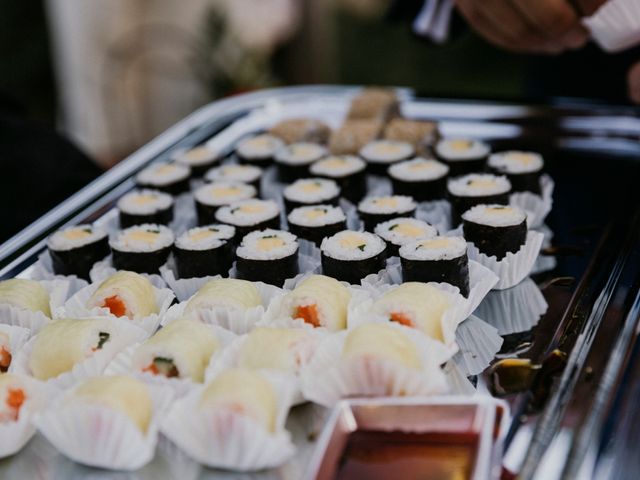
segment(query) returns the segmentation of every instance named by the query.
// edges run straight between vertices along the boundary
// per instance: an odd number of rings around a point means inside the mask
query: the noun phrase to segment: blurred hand
[[[629,96],[631,100],[635,103],[640,104],[640,62],[637,62],[629,71],[628,76]]]
[[[573,0],[573,5],[567,0],[455,0],[458,9],[474,29],[488,41],[499,47],[516,52],[557,54],[567,49],[576,49],[582,47],[588,38],[588,32],[580,23],[581,16],[592,15],[606,0]]]

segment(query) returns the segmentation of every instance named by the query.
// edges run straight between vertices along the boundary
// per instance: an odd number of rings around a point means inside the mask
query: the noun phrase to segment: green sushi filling
[[[108,342],[110,338],[110,334],[106,332],[99,332],[99,339],[97,344],[95,348],[95,350],[99,350],[103,348],[104,345]]]
[[[366,247],[366,244],[360,244],[362,245],[358,245],[357,247],[360,251],[364,251]]]

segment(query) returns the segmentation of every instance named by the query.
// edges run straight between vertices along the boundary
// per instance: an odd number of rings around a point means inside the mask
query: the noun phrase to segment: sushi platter
[[[640,115],[633,108],[575,103],[544,106],[422,99],[405,89],[311,86],[268,90],[225,99],[199,109],[0,247],[0,478],[144,478],[315,479],[382,478],[548,479],[595,478],[632,472],[640,419],[634,400],[640,384],[638,331],[640,308]]]

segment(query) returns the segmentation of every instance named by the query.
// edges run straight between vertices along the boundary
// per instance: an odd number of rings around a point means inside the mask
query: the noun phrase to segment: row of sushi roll
[[[315,119],[284,120],[264,133],[239,141],[231,164],[204,146],[179,152],[172,163],[154,166],[137,175],[138,190],[122,197],[117,204],[120,229],[84,224],[56,232],[47,240],[52,272],[66,279],[73,275],[91,282],[65,292],[64,301],[54,300],[42,281],[17,279],[0,282],[0,430],[0,457],[19,451],[37,429],[67,457],[87,465],[120,470],[136,470],[152,459],[159,434],[166,436],[190,457],[208,466],[245,471],[281,466],[295,451],[285,424],[290,407],[306,400],[330,407],[342,398],[356,396],[418,396],[474,391],[464,376],[481,372],[500,348],[502,340],[495,330],[471,315],[491,289],[514,286],[527,276],[539,251],[540,234],[528,229],[529,212],[510,204],[509,194],[523,183],[510,175],[531,174],[543,190],[540,156],[522,152],[505,153],[509,167],[500,169],[483,142],[439,139],[436,124],[400,118],[398,98],[387,90],[371,89],[354,99],[344,125],[334,131]],[[462,225],[454,232],[441,231],[416,216],[423,202],[447,197]],[[367,198],[368,176],[388,173],[393,191]],[[272,162],[279,180],[285,183],[277,200],[263,198],[272,187],[261,180]],[[178,279],[192,279],[181,292],[164,275],[168,264]],[[454,356],[458,350],[471,351],[476,364],[462,366]],[[463,322],[472,326],[468,345],[455,333]],[[175,222],[185,216],[192,218],[181,231]]]
[[[215,309],[243,311],[258,307],[264,303],[257,283],[234,279],[212,280],[182,306],[182,313],[151,336],[131,326],[136,318],[157,312],[161,307],[151,299],[154,287],[144,276],[130,272],[119,272],[95,287],[85,306],[105,309],[88,319],[54,318],[24,345],[9,364],[7,380],[19,394],[7,393],[7,409],[18,410],[24,405],[41,405],[37,409],[24,408],[22,417],[14,413],[5,423],[22,431],[16,438],[28,439],[36,427],[64,454],[81,463],[108,468],[136,469],[152,458],[158,432],[163,432],[192,457],[211,466],[241,469],[258,469],[276,465],[292,455],[292,446],[283,425],[287,409],[302,398],[330,406],[341,397],[357,395],[426,395],[450,390],[441,365],[452,357],[451,345],[445,344],[450,318],[446,315],[453,297],[428,284],[406,283],[370,301],[370,312],[348,329],[350,304],[363,305],[352,297],[364,293],[327,276],[313,275],[301,280],[293,290],[286,291],[267,307],[266,320],[239,337],[227,330],[201,321],[203,311]],[[253,415],[270,406],[259,403],[268,398],[242,386],[254,379],[262,385],[270,384],[276,399],[277,420]],[[247,459],[238,454],[259,441],[265,442],[256,452],[270,444],[272,454],[258,459]],[[215,409],[198,409],[208,391],[219,389],[221,398]],[[109,433],[98,437],[90,428],[97,420],[113,426]],[[333,374],[322,382],[310,382],[319,369],[331,368]],[[132,412],[129,391],[144,396]],[[329,366],[316,359],[316,352],[333,352],[339,347],[341,354],[321,357]],[[238,443],[233,456],[221,441]],[[227,426],[222,439],[216,426],[218,421]],[[112,435],[127,439],[117,449]],[[43,393],[55,400],[41,404]],[[377,322],[362,321],[375,313]],[[22,447],[13,442],[11,453]],[[195,427],[185,431],[185,424]]]

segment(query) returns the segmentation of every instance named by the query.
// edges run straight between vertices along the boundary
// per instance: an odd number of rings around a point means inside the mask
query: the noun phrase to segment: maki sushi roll
[[[256,285],[248,281],[229,278],[211,280],[204,284],[192,298],[188,302],[184,312],[187,316],[199,311],[220,308],[243,312],[249,309],[261,306],[262,304],[260,293]]]
[[[160,268],[167,260],[174,242],[174,236],[171,230],[165,226],[154,224],[137,225],[120,231],[109,241],[112,253],[113,266],[119,270],[127,270],[139,273],[158,273]]]
[[[96,307],[108,309],[113,316],[133,319],[143,318],[158,312],[154,290],[153,286],[149,280],[143,276],[133,272],[121,271],[112,275],[102,282],[88,300],[87,305],[89,309]]]
[[[336,183],[332,180],[317,178],[299,179],[287,187],[283,191],[283,196],[284,202],[287,212],[291,212],[295,208],[312,205],[323,204],[328,204],[337,205],[340,194],[340,189]]]
[[[378,224],[375,228],[375,233],[385,240],[387,247],[388,256],[397,256],[399,250],[403,245],[417,241],[431,238],[437,236],[437,229],[422,220],[408,217],[400,217],[384,222]]]
[[[382,122],[386,122],[398,114],[400,105],[399,100],[394,90],[385,88],[375,87],[366,88],[352,100],[348,114],[348,120],[359,119],[375,119]]]
[[[173,210],[174,204],[173,197],[166,193],[154,190],[139,190],[127,194],[118,200],[117,206],[119,213],[120,228],[127,228],[136,225],[153,223],[156,224],[168,225],[173,219]]]
[[[331,132],[330,127],[320,120],[300,118],[294,118],[281,121],[269,129],[268,133],[281,139],[287,144],[302,142],[325,144],[327,141]]]
[[[382,296],[375,301],[372,307],[373,313],[405,326],[418,329],[431,338],[444,343],[444,338],[442,326],[442,319],[445,312],[450,307],[448,297],[436,287],[425,283],[415,282],[406,282],[385,292]]]
[[[540,179],[544,165],[543,159],[541,155],[533,152],[513,151],[508,151],[493,154],[489,157],[488,164],[491,171],[501,175],[506,175],[511,183],[513,192],[523,192],[527,191],[540,195],[541,192]]]
[[[190,149],[181,151],[174,155],[173,159],[176,163],[190,167],[192,177],[197,178],[202,177],[204,173],[214,166],[219,161],[219,157],[217,153],[203,145]]]
[[[383,136],[386,139],[411,143],[419,151],[425,151],[430,153],[431,148],[433,147],[439,138],[438,126],[436,122],[431,121],[415,120],[407,119],[398,117],[391,120],[385,128]]]
[[[365,230],[373,232],[378,224],[392,219],[398,217],[414,216],[417,206],[415,202],[410,196],[392,195],[386,196],[368,197],[359,203],[357,209],[360,217],[364,224]]]
[[[281,287],[286,279],[291,278],[298,274],[298,246],[297,237],[291,233],[279,230],[267,229],[250,233],[245,236],[236,251],[236,266],[238,278],[251,281],[259,281]]]
[[[50,322],[33,338],[32,349],[28,361],[28,367],[34,378],[45,381],[70,371],[78,364],[84,361],[113,342],[117,345],[121,341],[119,330],[112,320],[61,319]]]
[[[201,412],[222,413],[249,419],[260,432],[275,432],[277,427],[278,399],[277,394],[271,383],[262,376],[258,371],[254,370],[236,368],[227,370],[220,374],[201,391],[198,407]]]
[[[21,412],[22,408],[29,404],[32,397],[32,393],[27,386],[26,382],[19,376],[6,373],[0,376],[0,428],[9,426],[13,423],[22,419]]]
[[[284,315],[288,317],[301,320],[315,327],[324,327],[333,331],[342,330],[347,327],[347,316],[348,306],[351,296],[348,288],[336,279],[322,275],[312,275],[301,282],[289,293],[284,297],[283,302]]]
[[[270,228],[277,229],[280,227],[280,211],[278,205],[273,200],[260,200],[252,199],[234,203],[230,205],[219,208],[215,216],[217,222],[233,226],[236,230],[234,241],[238,244],[245,235],[253,231]]]
[[[260,181],[263,174],[263,169],[254,165],[242,165],[230,164],[210,169],[205,175],[205,181],[210,182],[234,182],[248,184],[254,186],[260,197],[260,190],[261,192]]]
[[[271,369],[292,374],[297,374],[313,355],[315,344],[313,337],[306,329],[296,328],[257,327],[249,332],[239,348],[236,364],[239,368],[254,370]]]
[[[460,223],[462,214],[474,206],[481,204],[493,204],[508,205],[511,191],[511,184],[505,176],[497,176],[490,174],[471,174],[449,180],[447,185],[449,197],[452,208],[452,224],[455,226]]]
[[[318,177],[330,179],[334,181],[339,185],[342,197],[354,202],[361,200],[366,194],[366,163],[360,158],[354,155],[331,155],[315,162],[309,169],[311,175]]]
[[[99,406],[120,413],[130,421],[142,434],[146,433],[149,427],[153,413],[153,402],[149,389],[146,384],[132,377],[123,375],[114,375],[90,378],[81,382],[69,395],[67,401],[76,405]]]
[[[381,175],[385,175],[389,166],[393,164],[406,160],[414,156],[415,152],[413,145],[407,142],[401,142],[389,140],[376,140],[365,145],[359,152],[360,157],[365,160],[371,173]]]
[[[192,228],[178,237],[175,244],[174,253],[176,267],[179,278],[187,278],[211,276],[218,275],[227,276],[232,265],[233,257],[232,241],[235,234],[235,228],[228,225],[208,225],[208,226]]]
[[[190,185],[190,178],[191,172],[189,167],[181,164],[173,163],[160,163],[149,166],[136,175],[136,183],[140,188],[158,190],[174,195],[189,191]]]
[[[240,141],[236,148],[235,152],[238,159],[241,163],[263,166],[267,166],[273,162],[275,154],[285,146],[284,142],[279,138],[269,134],[260,134]]]
[[[450,176],[456,176],[481,172],[485,170],[487,159],[490,153],[490,149],[489,145],[481,141],[465,138],[451,138],[440,140],[435,147],[435,155],[441,161],[447,164],[450,168]]]
[[[366,275],[377,273],[385,267],[386,261],[386,246],[384,240],[373,233],[345,230],[323,240],[321,246],[321,261],[324,275],[353,284],[359,284]]]
[[[289,231],[299,237],[313,242],[319,247],[324,238],[331,236],[338,232],[346,229],[346,217],[343,211],[340,207],[329,205],[313,205],[294,209],[288,216]]]
[[[399,195],[407,195],[412,197],[418,202],[438,200],[446,197],[446,181],[449,170],[448,166],[435,160],[418,157],[414,159],[398,163],[389,167],[388,173],[391,180],[394,194]]]
[[[136,349],[133,356],[133,364],[136,371],[147,372],[153,375],[175,378],[188,379],[201,384],[204,380],[204,374],[210,358],[220,347],[218,339],[210,327],[196,320],[180,319],[165,326]]]
[[[327,154],[326,148],[318,144],[302,142],[291,144],[279,150],[275,156],[275,162],[278,168],[279,179],[284,182],[291,182],[299,178],[302,178],[308,175],[310,165],[323,157]]]
[[[27,279],[14,278],[0,282],[0,305],[6,305],[20,309],[35,312],[40,312],[46,316],[51,318],[50,303],[50,297],[49,293],[38,281]]]
[[[241,183],[227,182],[216,182],[201,186],[193,193],[195,202],[198,221],[198,226],[207,225],[215,222],[215,214],[220,207],[244,200],[250,199],[256,196],[257,190],[253,186]]]
[[[385,124],[381,121],[376,119],[372,120],[368,119],[359,120],[348,120],[339,128],[333,131],[329,140],[329,149],[332,154],[339,155],[347,155],[345,154],[357,155],[362,147],[378,138]]]
[[[361,325],[350,330],[346,337],[343,349],[341,353],[341,361],[348,365],[353,364],[360,365],[364,368],[375,365],[376,362],[381,361],[413,370],[419,370],[422,364],[419,353],[413,341],[402,330],[383,323],[371,323]]]
[[[462,237],[450,237],[440,236],[405,244],[399,250],[402,269],[402,274],[404,282],[428,282],[447,283],[459,288],[462,295],[466,297],[469,293],[469,272],[466,240]]]
[[[80,225],[59,230],[48,238],[47,245],[52,261],[53,270],[55,274],[64,275],[75,275],[84,279],[89,279],[89,273],[93,265],[107,256],[110,252],[108,236],[105,230],[89,225]]]
[[[499,260],[505,257],[508,252],[517,253],[526,241],[527,232],[526,213],[519,208],[508,206],[494,204],[490,205],[478,205],[465,212],[462,216],[463,220],[463,229],[466,240],[473,243],[480,252],[488,256],[494,256]]]

